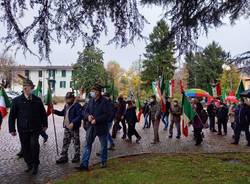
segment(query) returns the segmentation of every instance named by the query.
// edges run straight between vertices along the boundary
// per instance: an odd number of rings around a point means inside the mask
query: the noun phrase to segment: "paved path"
[[[16,157],[16,155],[19,151],[20,147],[18,136],[13,138],[8,132],[5,118],[2,129],[0,132],[0,184],[21,184],[46,183],[67,174],[74,172],[73,167],[78,165],[70,163],[63,165],[56,165],[55,160],[57,159],[54,139],[54,135],[52,121],[50,116],[49,121],[49,126],[48,133],[50,137],[48,143],[44,144],[40,138],[41,148],[40,160],[41,162],[39,173],[38,175],[34,177],[29,174],[24,173],[25,165],[23,160]],[[187,138],[182,137],[182,139],[178,140],[174,138],[172,139],[168,139],[168,132],[163,131],[161,126],[160,137],[161,143],[157,145],[151,145],[153,134],[152,129],[142,130],[142,125],[138,124],[137,128],[142,137],[141,144],[132,143],[134,144],[129,144],[120,139],[121,133],[115,141],[117,150],[110,152],[109,156],[112,157],[142,153],[189,153],[193,152],[206,153],[229,152],[250,152],[250,148],[245,146],[246,145],[245,136],[241,136],[241,144],[238,146],[230,145],[232,134],[231,127],[228,128],[229,132],[227,136],[219,136],[207,130],[204,131],[205,135],[205,139],[202,145],[198,147],[194,146],[194,143],[192,139],[192,133],[190,129],[190,136]],[[61,117],[56,117],[56,123],[59,145],[59,149],[61,149],[63,136],[62,119]],[[93,147],[93,153],[97,152],[99,148],[99,143],[97,138]],[[81,127],[81,145],[85,137],[85,133]],[[98,158],[92,153],[91,163],[97,162]],[[70,158],[73,158],[73,147],[71,144],[70,151]]]

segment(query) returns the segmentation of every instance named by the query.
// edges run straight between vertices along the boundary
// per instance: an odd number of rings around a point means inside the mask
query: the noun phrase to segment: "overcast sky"
[[[226,51],[231,52],[231,55],[235,55],[250,50],[250,20],[241,19],[239,21],[238,20],[234,26],[228,25],[223,26],[217,29],[213,29],[209,30],[208,36],[202,35],[199,39],[198,44],[204,47],[208,44],[214,40],[220,44]],[[113,36],[111,35],[102,37],[98,46],[104,53],[104,60],[106,64],[109,60],[114,60],[120,63],[123,68],[128,69],[131,65],[133,61],[138,60],[140,54],[144,53],[146,42],[144,41],[135,41],[135,45],[130,45],[124,48],[118,48],[114,45],[107,45],[108,40]],[[51,61],[53,65],[69,65],[75,62],[77,58],[77,52],[83,50],[81,43],[77,43],[72,49],[71,45],[63,44],[58,45],[56,43],[52,45]],[[151,24],[146,25],[144,31],[144,35],[147,36],[152,32],[154,26],[156,25],[157,21],[161,19],[162,12],[161,8],[149,6],[150,7],[143,7],[142,10],[143,14]],[[26,59],[21,52],[19,52],[16,58],[16,62],[20,64],[33,65],[47,65],[46,61],[41,63],[34,57],[27,54]],[[5,29],[0,29],[0,35],[4,34]],[[4,45],[0,43],[0,49],[4,49]],[[36,47],[30,47],[36,51]]]

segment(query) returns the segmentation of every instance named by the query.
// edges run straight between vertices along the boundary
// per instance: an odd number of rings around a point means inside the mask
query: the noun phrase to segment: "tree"
[[[188,80],[188,87],[191,88],[195,87],[205,89],[206,91],[207,87],[207,83],[217,83],[223,71],[222,66],[227,60],[229,56],[229,53],[225,52],[217,43],[213,42],[212,43],[208,45],[205,49],[199,52],[187,54],[185,59],[186,65],[188,72],[189,77]]]
[[[223,72],[220,77],[222,87],[224,87],[227,91],[227,95],[232,89],[235,93],[237,89],[239,84],[240,78],[241,78],[239,70],[234,65],[230,65],[229,68],[229,70],[223,70]]]
[[[1,36],[1,41],[6,43],[8,48],[13,47],[34,53],[30,48],[30,44],[27,40],[33,40],[33,43],[38,47],[39,57],[49,59],[50,47],[51,42],[56,41],[60,43],[63,38],[68,43],[72,43],[74,46],[75,41],[80,39],[84,42],[97,42],[102,33],[107,33],[107,21],[110,20],[115,28],[114,38],[109,41],[119,43],[123,46],[132,42],[136,37],[143,38],[142,33],[146,21],[144,17],[138,10],[138,4],[139,0],[85,0],[81,1],[77,0],[64,1],[60,0],[34,0],[2,0],[0,6],[0,19],[1,23],[7,25],[6,36]],[[222,26],[227,20],[225,17],[229,17],[231,23],[235,23],[235,21],[242,17],[249,17],[250,4],[248,0],[180,0],[140,0],[141,3],[146,5],[151,4],[158,5],[164,7],[164,16],[166,20],[171,22],[171,31],[165,41],[170,43],[174,40],[178,49],[181,53],[185,51],[192,50],[196,45],[196,41],[202,32],[207,32],[209,28]],[[30,12],[34,12],[34,18],[27,26],[20,23],[23,18],[30,16]]]
[[[79,56],[77,61],[73,66],[73,74],[74,88],[77,89],[83,88],[88,92],[90,91],[92,86],[96,83],[98,83],[104,86],[107,82],[107,75],[103,62],[103,53],[100,49],[96,48],[93,46],[89,46],[85,48],[83,52],[79,53],[78,52]]]
[[[16,66],[16,62],[10,57],[3,55],[1,55],[0,58],[0,76],[1,80],[0,83],[4,84],[4,88],[11,87],[12,81],[13,79],[13,82],[16,82],[16,79],[12,77],[16,76],[11,72],[14,72],[13,67]]]
[[[248,0],[224,0],[226,1],[218,0],[140,0],[144,4],[152,4],[164,7],[164,15],[165,19],[171,21],[171,32],[168,39],[170,41],[174,40],[180,53],[193,50],[197,46],[196,42],[200,35],[205,32],[207,34],[210,28],[219,27],[225,24],[229,19],[231,24],[234,24],[239,18],[244,17],[249,17],[250,4]]]
[[[6,36],[2,36],[0,40],[7,44],[7,48],[12,47],[20,48],[33,54],[37,53],[30,49],[30,45],[29,40],[33,40],[33,44],[37,46],[40,59],[49,59],[50,48],[51,42],[55,41],[59,43],[63,40],[74,45],[76,41],[80,39],[85,43],[97,43],[102,33],[107,33],[108,31],[107,21],[111,22],[115,27],[114,36],[110,41],[110,44],[114,42],[123,46],[125,46],[136,38],[142,38],[142,32],[144,25],[147,21],[145,20],[144,16],[139,13],[136,0],[97,0],[85,0],[81,1],[77,0],[64,1],[60,0],[34,0],[16,0],[12,1],[8,0],[2,0],[0,6],[0,19],[1,23],[7,25]],[[31,15],[29,14],[33,14],[33,20],[26,25],[21,23],[23,18]]]
[[[175,61],[173,47],[174,49],[174,44],[173,42],[169,43],[165,43],[165,39],[167,38],[169,34],[169,30],[168,26],[164,20],[160,20],[154,28],[152,33],[150,34],[149,39],[150,43],[146,46],[146,52],[143,57],[147,58],[143,61],[142,80],[145,81],[153,81],[159,77],[160,76],[164,76],[165,79],[171,79],[174,73],[176,60]]]

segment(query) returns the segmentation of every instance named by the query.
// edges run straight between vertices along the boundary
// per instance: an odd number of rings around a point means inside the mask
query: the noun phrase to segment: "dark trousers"
[[[23,153],[24,159],[27,165],[31,165],[36,166],[40,164],[39,157],[40,149],[39,140],[39,136],[40,132],[24,132],[26,133],[21,132],[19,133],[21,144],[21,145]]]
[[[115,138],[116,138],[116,135],[119,129],[120,125],[119,123],[121,122],[122,124],[123,132],[123,136],[125,136],[126,138],[127,133],[127,129],[125,119],[116,119],[114,125],[113,126],[112,133],[112,137]]]
[[[213,116],[209,116],[210,128],[211,131],[215,130],[215,117]]]
[[[221,135],[222,131],[222,125],[223,127],[224,133],[227,134],[227,120],[218,120],[218,131]]]
[[[245,131],[246,140],[248,141],[248,144],[250,144],[250,138],[249,125],[245,125],[245,126],[240,124],[236,124],[235,131],[234,130],[235,136],[235,142],[238,143],[239,143],[241,131]]]
[[[136,130],[135,127],[136,124],[134,123],[128,123],[128,138],[131,139],[132,139],[133,134],[134,135],[138,138],[140,137],[140,136]]]
[[[194,128],[194,135],[196,142],[197,146],[198,145],[203,141],[201,131],[202,133],[202,128]]]

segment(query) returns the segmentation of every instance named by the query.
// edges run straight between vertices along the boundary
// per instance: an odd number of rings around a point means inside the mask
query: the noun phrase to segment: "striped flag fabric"
[[[45,105],[47,105],[47,115],[48,117],[51,113],[52,115],[53,107],[52,94],[51,89],[49,84],[47,93],[45,97]]]
[[[187,137],[188,135],[188,123],[193,120],[196,114],[196,113],[193,109],[190,103],[185,95],[186,94],[183,94],[182,101],[182,127],[183,135]]]
[[[173,97],[175,85],[175,80],[169,80],[171,81],[166,81],[166,95],[169,97]]]
[[[0,112],[2,116],[3,119],[7,114],[8,114],[7,109],[10,108],[11,104],[10,100],[5,91],[3,88],[0,88]]]
[[[158,81],[154,82],[152,82],[152,85],[153,91],[158,101],[160,101],[162,112],[166,112],[166,101],[164,96],[162,95],[160,85]]]
[[[38,81],[38,84],[36,88],[33,93],[34,93],[34,95],[41,98],[42,94],[42,82],[40,81]]]

